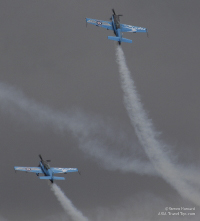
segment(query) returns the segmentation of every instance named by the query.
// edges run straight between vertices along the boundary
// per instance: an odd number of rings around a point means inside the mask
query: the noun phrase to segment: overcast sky
[[[121,220],[150,221],[164,220],[181,221],[189,220],[188,217],[176,216],[172,217],[158,216],[159,212],[165,211],[165,207],[195,207],[196,216],[190,216],[190,220],[199,221],[199,207],[192,202],[184,198],[171,186],[155,172],[142,147],[139,143],[125,108],[115,53],[116,43],[107,39],[112,32],[88,24],[86,29],[85,17],[110,21],[113,7],[117,13],[124,15],[120,17],[121,23],[149,28],[149,38],[143,33],[124,33],[124,37],[133,40],[133,44],[121,43],[130,70],[145,110],[155,126],[156,131],[161,132],[161,140],[169,146],[170,156],[178,166],[189,168],[195,173],[199,169],[200,123],[200,76],[199,72],[200,46],[199,42],[200,30],[199,10],[200,4],[198,0],[178,0],[174,1],[156,0],[138,0],[132,1],[104,0],[98,1],[84,0],[80,1],[26,0],[1,0],[0,5],[0,137],[1,143],[0,154],[1,158],[0,169],[0,221],[23,221],[66,220],[64,211],[50,189],[47,181],[40,180],[35,175],[21,172],[14,174],[14,166],[38,166],[39,159],[38,154],[42,154],[43,158],[50,159],[52,167],[76,167],[82,172],[80,177],[77,173],[65,175],[66,180],[56,182],[76,207],[88,218],[95,221]]]

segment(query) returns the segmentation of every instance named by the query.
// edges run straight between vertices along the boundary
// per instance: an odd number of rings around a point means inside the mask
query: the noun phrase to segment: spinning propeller
[[[39,156],[42,162],[43,161],[44,161],[40,153]],[[51,160],[46,160],[46,162],[51,162]]]
[[[114,9],[112,9],[113,13],[113,15],[122,16],[124,15],[118,15],[116,14]]]

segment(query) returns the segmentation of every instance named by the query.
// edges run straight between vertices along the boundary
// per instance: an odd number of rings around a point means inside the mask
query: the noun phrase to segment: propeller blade
[[[112,9],[114,15],[116,15],[115,11],[116,10]]]
[[[40,158],[43,162],[43,159],[40,153],[39,155]]]

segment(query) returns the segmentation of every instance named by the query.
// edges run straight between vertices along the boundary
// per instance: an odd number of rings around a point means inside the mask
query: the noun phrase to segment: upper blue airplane
[[[116,15],[114,8],[113,10],[112,8],[113,14],[110,20],[111,20],[111,22],[107,21],[100,20],[88,18],[86,18],[86,24],[89,23],[97,26],[100,27],[106,28],[108,30],[113,30],[116,37],[112,36],[108,36],[108,39],[116,41],[118,41],[119,45],[123,42],[132,43],[132,40],[128,39],[122,37],[123,33],[121,32],[130,32],[134,33],[139,32],[147,32],[148,35],[147,29],[142,27],[133,26],[124,24],[120,24],[120,20],[119,17],[123,15]]]
[[[45,162],[40,154],[39,156],[41,160],[38,167],[23,167],[15,166],[14,169],[17,170],[27,172],[32,172],[36,173],[37,176],[39,176],[40,173],[46,175],[44,176],[39,177],[41,179],[48,179],[53,183],[54,180],[65,180],[65,178],[63,177],[57,177],[53,175],[57,173],[62,173],[67,174],[69,172],[79,172],[77,168],[51,168],[48,162],[50,162],[50,160],[46,160]]]

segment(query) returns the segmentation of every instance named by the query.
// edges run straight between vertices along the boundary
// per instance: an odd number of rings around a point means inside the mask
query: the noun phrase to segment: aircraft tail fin
[[[119,41],[121,39],[119,37],[109,36],[108,37],[109,40]]]
[[[123,39],[122,37],[121,42],[132,43],[132,40],[124,38]]]

